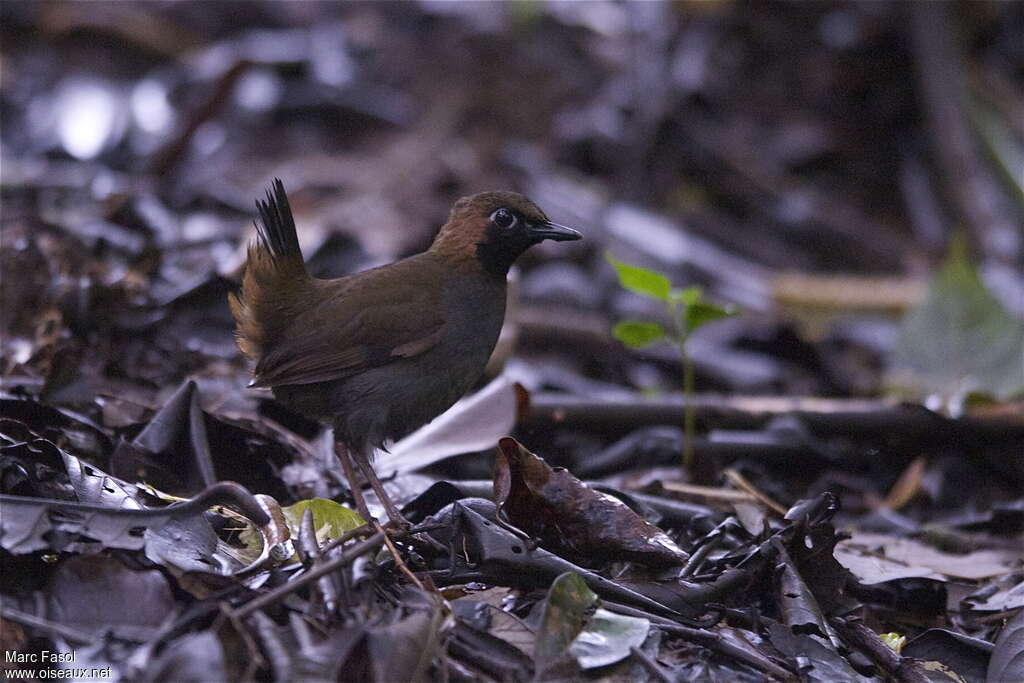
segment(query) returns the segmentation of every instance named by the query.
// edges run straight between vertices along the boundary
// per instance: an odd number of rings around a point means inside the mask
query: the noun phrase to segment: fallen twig
[[[72,642],[83,644],[91,644],[96,639],[91,635],[77,629],[8,607],[0,607],[0,617],[43,632],[59,636]]]
[[[900,655],[882,641],[877,634],[862,623],[845,621],[841,619],[832,619],[831,623],[836,627],[843,639],[865,653],[890,676],[901,683],[925,683],[930,679],[915,660]]]
[[[673,679],[651,658],[638,647],[633,646],[630,649],[631,654],[638,660],[645,669],[657,679],[663,683],[673,683]]]
[[[369,538],[357,544],[338,557],[323,563],[313,569],[233,610],[232,618],[241,619],[257,610],[262,609],[327,574],[349,564],[359,557],[372,552],[384,544],[385,538],[384,532],[378,532]]]
[[[609,610],[630,616],[645,618],[653,625],[667,633],[680,636],[714,650],[723,655],[740,661],[763,673],[784,681],[796,680],[796,676],[759,652],[745,650],[728,641],[715,631],[699,629],[680,625],[666,618],[651,614],[638,608],[602,601],[602,605]]]
[[[733,469],[725,469],[724,474],[732,483],[781,517],[786,515],[787,509],[759,490],[750,482],[737,471]]]

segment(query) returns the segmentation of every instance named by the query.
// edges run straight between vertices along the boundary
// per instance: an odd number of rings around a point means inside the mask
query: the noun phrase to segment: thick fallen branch
[[[773,418],[788,415],[798,418],[812,433],[823,436],[842,435],[853,438],[883,435],[887,437],[911,437],[930,442],[952,439],[1024,439],[1024,419],[1018,416],[967,416],[956,419],[948,418],[923,407],[886,400],[773,397],[736,397],[697,395],[690,400],[695,404],[698,424],[705,429],[757,429]],[[557,393],[538,393],[531,395],[525,427],[548,427],[555,425],[618,432],[643,425],[680,423],[687,400],[681,393],[647,397],[624,392],[622,398],[589,399]]]

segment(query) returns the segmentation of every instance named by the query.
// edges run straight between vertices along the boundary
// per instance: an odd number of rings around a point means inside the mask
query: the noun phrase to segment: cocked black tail
[[[255,223],[261,247],[276,261],[297,260],[302,264],[302,255],[297,235],[294,219],[282,181],[276,177],[271,189],[266,190],[266,201],[256,200],[259,218]]]
[[[312,282],[305,268],[289,203],[281,180],[276,178],[264,201],[257,200],[258,218],[255,222],[258,237],[249,245],[245,270],[240,291],[229,295],[229,304],[237,323],[236,336],[240,349],[252,360],[259,361],[267,350],[273,347],[283,330],[290,324],[299,310],[308,303],[309,289]]]

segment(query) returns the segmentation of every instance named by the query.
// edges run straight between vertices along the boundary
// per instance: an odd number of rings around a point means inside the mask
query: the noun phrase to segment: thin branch
[[[84,644],[92,644],[96,639],[91,635],[68,626],[47,620],[43,618],[8,607],[0,607],[0,617],[46,633],[59,636],[69,641]]]
[[[673,683],[673,679],[651,658],[639,648],[634,646],[629,649],[631,653],[641,664],[644,668],[658,680],[664,683]]]
[[[351,563],[357,558],[375,551],[386,541],[384,532],[378,532],[369,538],[355,545],[339,557],[323,563],[313,569],[233,610],[231,615],[237,619],[241,619],[257,610],[262,609],[280,600],[319,578]]]

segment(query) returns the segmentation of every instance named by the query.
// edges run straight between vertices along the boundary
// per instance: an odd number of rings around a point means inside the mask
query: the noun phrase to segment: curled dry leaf
[[[378,453],[377,467],[382,476],[412,472],[452,456],[480,451],[490,447],[500,435],[506,434],[514,427],[523,402],[528,400],[522,386],[514,382],[506,375],[502,375],[477,392],[462,399],[435,419],[392,445],[386,454]]]
[[[616,498],[590,488],[563,468],[553,468],[512,438],[506,437],[499,441],[494,473],[494,496],[501,514],[512,524],[533,537],[539,538],[544,545],[598,561],[631,561],[658,567],[683,565],[689,556],[661,530],[645,520]]]

